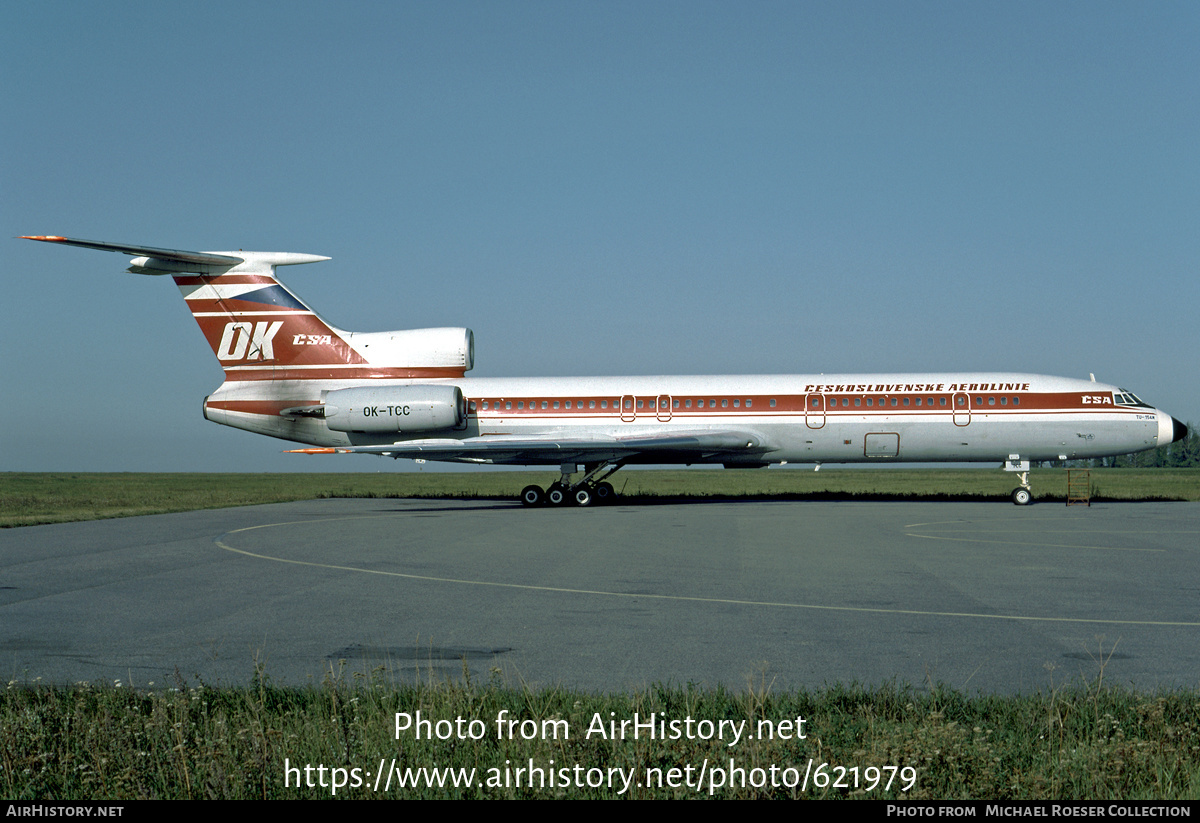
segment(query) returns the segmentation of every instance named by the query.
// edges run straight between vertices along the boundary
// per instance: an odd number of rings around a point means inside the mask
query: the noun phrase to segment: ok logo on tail
[[[226,324],[216,353],[219,360],[223,361],[244,360],[274,360],[273,339],[282,326],[284,321],[260,321],[254,324],[243,321],[235,321]]]

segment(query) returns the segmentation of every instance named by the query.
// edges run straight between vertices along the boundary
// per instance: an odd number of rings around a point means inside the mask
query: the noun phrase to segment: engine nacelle
[[[355,332],[341,332],[351,347],[373,365],[396,367],[445,368],[463,372],[473,369],[474,343],[472,330],[465,328],[427,328],[419,329],[367,333]]]
[[[326,394],[324,404],[324,417],[329,430],[345,432],[389,433],[453,429],[465,427],[467,418],[467,404],[461,389],[451,385],[411,385],[385,388],[361,387],[330,391]]]

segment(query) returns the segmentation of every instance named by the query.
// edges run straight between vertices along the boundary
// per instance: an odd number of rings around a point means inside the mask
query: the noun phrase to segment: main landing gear
[[[523,488],[520,497],[522,504],[528,507],[545,505],[556,506],[572,505],[583,507],[613,503],[617,496],[614,487],[605,479],[617,471],[624,463],[585,464],[583,476],[575,482],[571,482],[571,475],[576,473],[576,464],[563,464],[560,468],[561,478],[544,489],[534,484]]]

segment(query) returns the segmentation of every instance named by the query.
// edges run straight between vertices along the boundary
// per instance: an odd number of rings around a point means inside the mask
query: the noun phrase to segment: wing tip
[[[27,239],[46,242],[66,242],[68,238],[61,236],[48,235],[44,236],[19,236],[19,239]]]

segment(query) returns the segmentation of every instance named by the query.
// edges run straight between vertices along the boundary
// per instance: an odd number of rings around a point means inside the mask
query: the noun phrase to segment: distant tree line
[[[1131,454],[1081,460],[1055,461],[1043,461],[1038,465],[1046,467],[1091,468],[1121,468],[1200,467],[1200,434],[1195,423],[1188,422],[1188,433],[1186,437],[1172,444],[1157,447],[1151,450]]]

